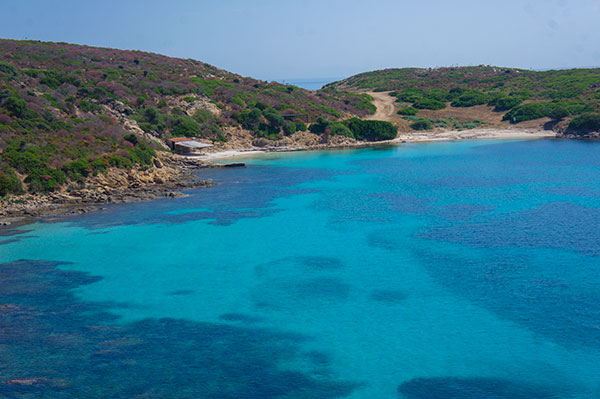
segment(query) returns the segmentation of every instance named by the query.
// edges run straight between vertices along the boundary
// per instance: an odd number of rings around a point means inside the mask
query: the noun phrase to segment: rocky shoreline
[[[200,187],[209,187],[215,184],[210,180],[199,180],[192,170],[216,166],[204,161],[191,158],[179,157],[166,153],[155,159],[153,167],[145,170],[127,170],[112,168],[108,169],[106,173],[89,178],[83,187],[68,186],[58,191],[43,195],[37,194],[27,194],[6,199],[0,203],[0,225],[9,225],[14,224],[14,218],[52,216],[63,216],[86,213],[93,210],[99,209],[108,204],[145,201],[163,197],[174,198],[184,196],[181,190]]]

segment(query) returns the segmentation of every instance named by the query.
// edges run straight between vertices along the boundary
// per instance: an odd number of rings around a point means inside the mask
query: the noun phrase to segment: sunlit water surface
[[[0,239],[0,303],[5,303],[0,335],[0,379],[37,378],[35,385],[0,383],[0,393],[7,397],[271,398],[495,398],[499,399],[600,398],[600,143],[540,140],[415,144],[375,149],[262,155],[247,159],[247,169],[200,170],[199,176],[222,183],[212,188],[189,191],[189,197],[115,206],[80,217],[25,226]]]

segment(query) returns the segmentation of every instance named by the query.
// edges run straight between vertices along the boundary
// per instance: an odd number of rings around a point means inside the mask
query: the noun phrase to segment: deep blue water
[[[318,398],[495,399],[600,398],[600,144],[580,141],[540,140],[415,144],[373,149],[262,155],[247,159],[247,169],[201,170],[198,176],[222,183],[216,187],[189,191],[185,198],[111,206],[104,210],[64,220],[49,220],[6,232],[0,239],[0,397],[17,398]]]

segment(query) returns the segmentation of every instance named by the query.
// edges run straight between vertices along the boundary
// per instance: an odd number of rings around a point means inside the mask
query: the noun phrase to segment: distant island
[[[127,201],[169,195],[182,188],[212,183],[191,180],[188,169],[207,165],[206,160],[178,157],[167,143],[194,138],[196,147],[211,152],[242,150],[290,150],[352,146],[381,142],[474,137],[446,133],[482,129],[511,129],[542,131],[575,137],[590,136],[600,129],[600,69],[579,69],[541,72],[484,66],[431,69],[392,69],[359,74],[312,92],[295,86],[243,77],[195,60],[173,58],[139,51],[127,51],[51,42],[0,40],[0,198],[2,202],[0,216],[43,213],[58,204],[91,204]]]

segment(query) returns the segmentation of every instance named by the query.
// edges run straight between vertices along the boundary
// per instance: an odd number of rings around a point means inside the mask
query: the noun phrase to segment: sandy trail
[[[393,120],[396,114],[395,103],[395,98],[390,96],[388,92],[369,92],[367,93],[375,99],[371,102],[377,107],[376,113],[375,114],[365,118],[366,119],[374,120],[391,121]]]

